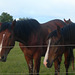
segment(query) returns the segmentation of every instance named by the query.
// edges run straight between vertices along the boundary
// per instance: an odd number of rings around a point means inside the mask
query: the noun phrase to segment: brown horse
[[[39,67],[41,66],[37,64],[41,61],[39,60],[40,58],[38,60],[39,54],[42,54],[40,57],[44,56],[46,51],[46,50],[45,46],[42,51],[37,50],[36,53],[34,49],[32,50],[29,49],[25,47],[21,47],[26,45],[23,45],[25,44],[19,43],[20,47],[24,53],[24,55],[26,59],[29,69],[30,74],[31,72],[31,70],[29,64],[30,66],[29,62],[31,61],[32,69],[33,71],[33,58],[35,60],[34,63],[34,70],[38,70],[40,69],[36,67],[39,66]],[[42,37],[44,40],[43,39],[43,44],[41,45],[46,45],[46,40],[49,33],[56,29],[57,24],[58,26],[63,27],[65,25],[66,25],[63,21],[59,20],[53,20],[46,23],[42,24],[41,23],[42,31],[42,35],[43,33]],[[55,70],[56,73],[60,71],[59,68],[60,70],[61,57],[58,58],[60,59],[58,59],[54,62]],[[66,69],[69,63],[67,63],[66,58],[66,52],[68,56],[68,52],[69,51],[65,52],[64,56],[65,54],[65,65]],[[37,59],[36,57],[37,55]],[[62,26],[60,26],[60,25],[61,25]],[[62,56],[62,55],[61,54],[61,56]]]
[[[11,23],[5,22],[7,23],[2,23],[2,25],[0,27],[0,61],[1,61],[5,62],[7,58],[7,56],[10,51],[14,46],[15,45],[15,41],[21,42],[20,45],[21,46],[25,46],[24,48],[22,47],[21,48],[24,53],[29,69],[29,73],[32,74],[38,75],[39,74],[40,64],[41,56],[44,56],[46,51],[46,45],[47,45],[46,43],[47,37],[49,34],[50,33],[58,27],[56,26],[60,26],[61,28],[67,25],[62,21],[60,20],[53,20],[43,24],[39,24],[39,22],[33,19],[26,19],[28,20],[20,21],[14,21]],[[55,68],[55,72],[59,72],[59,68],[61,60],[59,60],[59,58],[54,62]],[[34,70],[33,67],[33,58],[34,60]],[[42,46],[44,45],[45,47]]]
[[[47,55],[48,58],[45,60],[47,60],[47,64],[45,64],[50,66],[48,67],[51,67],[53,63],[54,60],[55,62],[55,58],[56,59],[67,50],[66,49],[68,50],[71,46],[73,46],[72,48],[75,48],[75,45],[74,47],[73,44],[75,44],[75,34],[74,36],[75,28],[75,24],[73,23],[71,23],[71,24],[65,27],[60,30],[60,29],[59,25],[57,28],[57,32],[56,30],[50,33],[48,38],[51,38],[48,40],[50,40],[48,45],[49,49],[48,48],[47,53],[48,57]],[[68,75],[68,69],[66,72],[66,75]],[[68,60],[69,62],[69,58],[68,56]],[[71,43],[72,45],[70,45]],[[50,47],[49,48],[49,46],[50,46]],[[72,51],[72,50],[71,49],[71,51]],[[71,56],[72,56],[72,55],[71,54]]]
[[[65,23],[68,24],[68,25],[72,23],[73,23],[70,19],[67,20],[64,19],[64,21]],[[72,57],[72,70],[74,70],[74,54],[72,53],[73,56]],[[71,49],[73,49],[72,46]],[[73,52],[73,51],[72,51]]]

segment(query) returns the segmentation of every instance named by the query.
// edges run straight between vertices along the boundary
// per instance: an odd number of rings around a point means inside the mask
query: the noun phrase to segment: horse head
[[[1,61],[5,62],[7,58],[7,56],[10,51],[13,47],[15,43],[14,34],[14,32],[13,32],[16,21],[13,21],[11,24],[6,22],[4,24],[3,22],[1,26],[0,27],[0,61]]]
[[[51,67],[55,59],[63,53],[63,51],[61,47],[62,44],[64,43],[63,38],[61,34],[60,28],[61,27],[57,26],[57,30],[54,31],[49,34],[48,39],[51,40],[49,44],[48,43],[47,51],[45,55],[44,61],[44,65],[49,68]]]

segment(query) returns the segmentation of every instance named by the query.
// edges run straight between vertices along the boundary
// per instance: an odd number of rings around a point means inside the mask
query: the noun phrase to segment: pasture
[[[18,42],[16,42],[15,46],[10,52],[7,58],[7,61],[5,62],[0,62],[0,75],[28,75],[29,74],[28,69],[28,67],[25,59],[24,56],[23,52],[22,52],[18,46]],[[41,62],[40,71],[40,75],[54,75],[54,70],[55,72],[54,67],[54,65],[51,69],[50,67],[49,69],[44,67],[43,62],[43,58],[45,57],[42,57]],[[64,57],[63,55],[60,69],[60,75],[64,75],[65,71],[64,61]],[[73,72],[72,70],[72,66],[70,64],[69,71],[69,75],[75,75],[74,71],[75,73],[75,68]],[[73,50],[74,52],[75,55],[75,50]]]

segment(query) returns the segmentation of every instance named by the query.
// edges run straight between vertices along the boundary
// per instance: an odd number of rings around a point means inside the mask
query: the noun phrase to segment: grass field
[[[21,51],[19,47],[17,49],[16,46],[18,46],[18,43],[16,43],[15,47],[11,50],[9,54],[6,62],[4,63],[5,62],[0,62],[0,75],[28,75],[28,69],[26,61],[24,57],[24,55],[22,51]],[[44,67],[43,62],[43,58],[45,57],[42,57],[41,62],[40,71],[40,75],[54,75],[54,65],[53,67],[49,69]],[[64,61],[64,57],[63,55],[62,59],[60,71],[60,75],[66,75],[64,74],[65,70]],[[69,75],[75,75],[74,71],[75,72],[75,70],[73,71],[72,72],[72,67],[70,64],[69,73],[70,71]],[[75,49],[74,52],[75,54]]]

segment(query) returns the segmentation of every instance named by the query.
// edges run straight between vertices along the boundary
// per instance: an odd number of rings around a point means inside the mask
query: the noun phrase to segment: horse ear
[[[16,20],[12,21],[11,29],[12,28],[13,30],[16,23]]]
[[[60,28],[61,27],[57,26],[57,35],[60,39],[61,36],[61,33]]]
[[[70,18],[69,21],[70,22],[72,22]]]
[[[69,21],[71,21],[70,18]]]
[[[65,22],[66,22],[65,18],[64,21]]]

